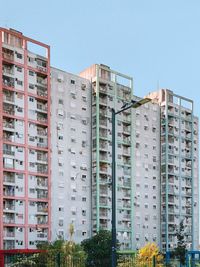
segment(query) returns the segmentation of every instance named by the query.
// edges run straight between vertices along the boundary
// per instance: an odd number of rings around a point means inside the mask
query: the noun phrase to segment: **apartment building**
[[[108,66],[96,64],[81,72],[79,76],[54,68],[50,68],[50,48],[46,44],[33,40],[14,30],[0,29],[0,74],[2,78],[0,85],[0,229],[0,249],[16,249],[35,248],[38,242],[60,239],[72,239],[78,243],[94,234],[101,229],[111,230],[111,190],[112,136],[111,109],[120,110],[123,105],[132,99],[141,100],[133,95],[133,81],[131,77],[112,70]],[[117,212],[117,238],[120,242],[122,249],[137,249],[149,242],[155,242],[165,251],[171,250],[176,246],[177,242],[174,232],[175,226],[184,221],[188,249],[198,249],[199,223],[198,120],[193,113],[193,101],[177,95],[168,89],[148,94],[152,101],[138,108],[126,110],[116,116],[116,180]],[[70,232],[73,227],[74,232],[71,238]]]
[[[193,101],[182,96],[177,95],[169,90],[159,90],[161,91],[151,93],[147,96],[160,105],[161,113],[161,140],[160,144],[161,150],[161,248],[165,251],[173,250],[177,243],[177,239],[175,235],[175,229],[182,220],[185,228],[185,239],[188,249],[198,249],[199,237],[199,184],[198,161],[198,120],[193,113]]]
[[[50,240],[50,196],[49,192],[50,166],[50,116],[50,57],[49,59],[50,50],[48,46],[44,44],[23,36],[23,34],[14,30],[9,30],[0,28],[0,74],[1,78],[0,87],[0,176],[0,249],[15,249],[34,248],[38,241]],[[29,51],[31,46],[42,49],[46,54],[42,56]]]
[[[112,132],[111,117],[111,109],[119,110],[125,102],[130,102],[132,95],[132,78],[112,70],[108,67],[104,65],[94,65],[79,74],[81,76],[91,80],[92,92],[92,163],[92,232],[95,233],[101,229],[111,229],[111,183],[112,143],[111,136]],[[117,237],[121,244],[122,248],[126,249],[131,248],[133,240],[133,198],[132,181],[131,176],[133,172],[131,157],[132,149],[131,143],[132,129],[131,125],[132,117],[132,111],[128,110],[118,115],[116,122],[116,138],[117,142],[116,149],[116,176],[117,186],[116,190],[117,200]]]
[[[52,239],[55,240],[58,238],[70,239],[70,227],[74,228],[73,240],[78,243],[91,236],[91,94],[90,81],[75,75],[53,68],[51,68],[51,125],[52,161],[52,197],[51,201],[52,217]]]
[[[156,242],[160,247],[160,142],[159,144],[160,136],[160,106],[156,103],[149,102],[138,108],[133,110],[133,122],[133,152],[132,156],[134,172],[133,173],[133,210],[134,214],[133,221],[134,236],[132,248],[135,250],[140,248],[149,242]],[[142,98],[133,97],[134,101],[138,101]]]

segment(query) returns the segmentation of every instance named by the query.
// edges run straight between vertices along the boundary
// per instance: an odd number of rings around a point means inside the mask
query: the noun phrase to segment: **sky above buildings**
[[[194,0],[126,0],[39,0],[29,1],[25,0],[9,1],[3,0],[1,6],[0,26],[14,28],[33,38],[51,45],[51,65],[73,73],[77,73],[94,63],[103,63],[120,72],[134,77],[134,94],[144,96],[149,92],[158,88],[170,88],[176,93],[191,98],[195,101],[195,112],[199,117],[200,111],[198,107],[200,99],[200,34],[199,30],[200,22],[200,0]]]

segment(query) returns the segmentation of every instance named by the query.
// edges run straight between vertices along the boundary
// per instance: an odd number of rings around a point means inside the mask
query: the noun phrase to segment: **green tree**
[[[176,228],[177,246],[172,253],[172,256],[174,256],[178,258],[179,260],[181,265],[185,265],[186,258],[186,254],[187,250],[186,247],[184,231],[184,227],[183,220],[179,223],[181,224]]]
[[[93,267],[91,266],[100,267],[110,267],[111,265],[111,254],[112,236],[110,231],[104,230],[100,230],[97,234],[88,239],[82,241],[81,245],[86,253],[87,254],[86,265],[88,267]],[[116,247],[119,247],[118,243]]]
[[[85,266],[84,265],[84,264],[86,257],[85,253],[82,248],[79,244],[76,244],[72,241],[66,241],[62,239],[61,240],[57,240],[53,243],[49,243],[39,244],[37,248],[43,250],[44,252],[38,255],[37,262],[38,266],[44,266],[48,267],[53,266],[57,266],[58,262],[60,262],[64,266],[66,265],[70,267],[77,263],[79,267]]]

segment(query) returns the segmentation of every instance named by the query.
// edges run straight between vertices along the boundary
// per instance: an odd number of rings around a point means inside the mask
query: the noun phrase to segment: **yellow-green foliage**
[[[134,258],[133,256],[129,258],[127,257],[121,261],[118,265],[118,267],[152,267],[153,265],[153,258],[155,255],[156,261],[156,267],[163,267],[163,263],[162,265],[163,260],[163,256],[160,254],[159,249],[155,243],[148,243],[148,244],[141,248],[138,252],[136,256]]]
[[[142,263],[143,264],[147,264],[147,265],[153,262],[153,258],[155,255],[156,261],[156,265],[157,267],[161,267],[163,266],[162,261],[163,263],[163,256],[160,254],[158,246],[154,243],[148,243],[148,244],[141,248],[138,253],[136,259],[136,260],[138,264]],[[141,265],[137,265],[138,267]]]

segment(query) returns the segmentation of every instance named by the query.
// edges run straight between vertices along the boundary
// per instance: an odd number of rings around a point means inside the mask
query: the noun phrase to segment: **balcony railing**
[[[37,172],[42,173],[48,173],[48,167],[45,167],[37,166]]]
[[[10,53],[4,52],[2,54],[4,59],[7,59],[13,61],[14,59],[14,53],[12,50]]]
[[[14,96],[4,94],[3,96],[3,100],[6,101],[8,101],[13,103],[15,101]]]
[[[14,122],[3,121],[3,127],[11,129],[14,129],[15,127]]]
[[[9,183],[15,183],[15,177],[14,176],[10,176],[4,175],[3,181]]]
[[[10,156],[14,156],[15,154],[15,152],[10,150],[3,150],[3,154],[10,155]]]
[[[4,210],[13,211],[15,210],[15,205],[11,204],[5,204],[3,207]]]
[[[4,237],[9,237],[9,238],[13,237],[14,238],[15,237],[15,233],[13,232],[4,232]]]
[[[47,90],[43,90],[38,88],[37,91],[37,95],[43,97],[47,97]]]
[[[4,223],[11,224],[15,223],[15,219],[14,218],[4,217],[3,220]]]
[[[47,123],[47,118],[41,116],[37,116],[37,120],[40,122],[45,123]]]

